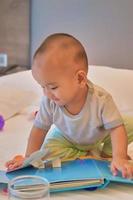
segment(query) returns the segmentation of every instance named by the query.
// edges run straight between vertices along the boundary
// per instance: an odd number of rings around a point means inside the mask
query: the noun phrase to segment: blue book
[[[53,192],[66,191],[70,190],[85,189],[94,190],[92,189],[104,188],[111,182],[119,182],[127,184],[132,184],[133,186],[133,180],[122,178],[121,174],[119,172],[118,176],[113,176],[110,170],[110,162],[101,160],[90,159],[86,159],[82,160],[78,159],[79,160],[75,160],[67,161],[63,162],[61,168],[54,168],[50,167],[42,169],[38,169],[33,167],[34,166],[29,166],[10,172],[0,171],[0,181],[1,185],[3,183],[7,184],[9,180],[18,176],[23,175],[33,175],[40,176],[45,178],[49,181],[50,185],[50,191]]]

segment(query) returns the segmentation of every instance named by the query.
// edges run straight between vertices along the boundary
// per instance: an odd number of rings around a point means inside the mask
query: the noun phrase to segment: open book
[[[120,174],[117,176],[113,176],[110,170],[110,163],[107,161],[91,159],[86,159],[82,160],[78,159],[79,160],[75,160],[67,161],[63,162],[61,168],[51,168],[39,169],[32,167],[34,166],[29,166],[24,168],[18,169],[14,171],[10,172],[0,171],[0,183],[8,183],[9,180],[15,177],[22,175],[34,175],[44,177],[49,181],[50,185],[50,191],[53,192],[72,190],[83,189],[92,189],[103,188],[107,186],[110,182],[119,182],[127,184],[133,184],[133,180],[126,179],[122,178]],[[41,187],[41,185],[33,185],[32,184],[31,189],[35,189],[37,187]],[[17,189],[22,190],[26,187],[22,185],[22,186]]]

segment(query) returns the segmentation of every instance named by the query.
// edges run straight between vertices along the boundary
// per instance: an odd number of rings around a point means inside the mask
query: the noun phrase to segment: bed
[[[30,69],[27,71],[20,72],[2,77],[0,79],[0,114],[4,114],[3,115],[6,120],[4,128],[0,133],[0,170],[5,169],[4,163],[15,155],[18,154],[24,154],[27,143],[28,136],[33,123],[32,114],[38,109],[40,100],[42,93],[40,86],[33,80]],[[116,69],[104,66],[90,66],[88,76],[90,80],[108,90],[112,95],[121,113],[129,116],[133,116],[133,92],[132,88],[133,82],[133,71],[124,69]],[[85,200],[91,199],[99,200],[100,198],[108,200],[114,199],[125,199],[129,200],[133,199],[133,186],[124,184],[117,184],[111,183],[106,189],[94,191],[92,192],[83,190],[77,191],[51,194],[51,199],[65,200],[69,198],[77,200],[81,198]],[[131,144],[128,149],[130,155],[133,159],[133,144]],[[0,199],[7,199],[7,196],[1,193],[0,194]]]

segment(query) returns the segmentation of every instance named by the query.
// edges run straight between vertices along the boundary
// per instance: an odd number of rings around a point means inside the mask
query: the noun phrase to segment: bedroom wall
[[[90,64],[99,65],[106,65],[116,67],[130,68],[133,69],[133,58],[132,54],[133,50],[133,10],[133,0],[69,0],[32,0],[31,3],[32,16],[31,17],[32,22],[31,31],[31,58],[35,50],[46,36],[54,32],[66,32],[72,34],[78,38],[84,45],[86,49],[89,59]]]

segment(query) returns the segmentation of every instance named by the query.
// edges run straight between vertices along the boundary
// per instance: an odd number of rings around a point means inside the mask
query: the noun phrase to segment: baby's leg
[[[124,123],[126,131],[127,131],[128,139],[128,144],[131,144],[133,141],[133,116],[123,116]]]
[[[105,137],[102,142],[101,155],[101,157],[106,158],[112,158],[112,147],[110,135],[109,135]]]
[[[130,144],[130,146],[132,149],[132,154],[129,150],[129,155],[132,160],[133,158],[133,116],[123,116],[124,123],[128,137],[128,144]]]
[[[42,145],[41,149],[44,150],[46,149],[47,150],[50,152],[50,160],[54,159],[59,158],[62,160],[75,159],[83,155],[85,155],[85,152],[81,151],[77,148],[76,149],[75,145],[64,137],[62,132],[56,127],[55,127],[51,129],[47,135],[43,144]]]
[[[132,116],[128,117],[130,116],[126,117],[123,117],[125,127],[127,134],[128,140],[128,144],[131,144],[133,141],[133,118]],[[101,152],[101,156],[106,157],[112,157],[112,150],[111,139],[109,135],[102,141],[103,143],[103,147]]]

